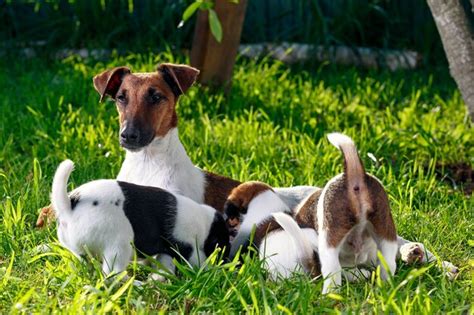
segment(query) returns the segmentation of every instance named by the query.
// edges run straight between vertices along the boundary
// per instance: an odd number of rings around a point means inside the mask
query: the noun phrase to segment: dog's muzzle
[[[138,151],[152,142],[154,135],[153,131],[144,131],[137,128],[133,126],[126,125],[120,132],[120,145],[126,149],[132,151]]]

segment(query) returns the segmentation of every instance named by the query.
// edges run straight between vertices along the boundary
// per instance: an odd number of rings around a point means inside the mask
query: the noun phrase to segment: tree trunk
[[[209,25],[208,12],[199,10],[197,17],[191,53],[190,57],[192,65],[200,70],[199,81],[204,84],[229,87],[232,76],[232,72],[238,50],[245,14],[247,4],[247,0],[241,0],[237,3],[232,3],[228,0],[216,0],[214,8],[222,25],[223,36],[221,44],[217,42],[211,33]]]
[[[438,29],[449,64],[450,72],[460,90],[472,121],[474,122],[474,43],[471,30],[468,19],[460,0],[428,0],[428,3]]]

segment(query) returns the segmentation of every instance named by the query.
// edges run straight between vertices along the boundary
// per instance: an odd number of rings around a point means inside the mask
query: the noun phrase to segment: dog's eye
[[[126,101],[126,97],[123,95],[119,95],[118,97],[117,95],[117,100],[122,103],[124,103]]]
[[[152,103],[156,104],[160,102],[160,101],[164,99],[164,97],[162,95],[158,94],[154,94],[151,98]]]

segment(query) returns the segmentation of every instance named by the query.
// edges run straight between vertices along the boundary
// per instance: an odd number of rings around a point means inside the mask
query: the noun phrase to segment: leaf
[[[216,40],[220,43],[222,40],[222,28],[216,13],[213,9],[209,9],[209,23],[211,31],[211,32]]]
[[[179,23],[183,22],[183,23],[189,19],[201,5],[201,1],[196,1],[188,6],[184,12],[182,17],[182,21]]]

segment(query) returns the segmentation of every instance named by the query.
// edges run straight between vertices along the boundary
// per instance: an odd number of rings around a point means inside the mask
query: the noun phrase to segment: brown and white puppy
[[[233,189],[224,207],[224,217],[228,223],[237,221],[241,223],[232,242],[230,255],[233,257],[241,246],[248,244],[249,238],[253,229],[261,222],[275,212],[291,212],[289,207],[278,196],[270,186],[261,182],[251,181],[242,184]]]
[[[279,197],[269,185],[261,182],[251,181],[242,184],[233,189],[225,205],[224,216],[229,226],[234,229],[233,222],[239,222],[241,226],[237,229],[235,238],[231,244],[231,256],[235,255],[239,248],[249,246],[251,231],[255,228],[253,244],[258,251],[260,259],[264,260],[264,265],[269,274],[271,279],[288,278],[293,272],[301,270],[315,276],[319,273],[319,261],[315,249],[318,244],[316,230],[310,227],[301,229],[291,216],[291,210]]]
[[[321,264],[321,271],[324,278],[323,293],[328,293],[336,286],[341,285],[341,277],[342,267],[349,267],[367,264],[373,264],[377,262],[377,250],[381,251],[387,265],[381,264],[382,278],[387,279],[389,274],[394,274],[396,269],[396,259],[398,247],[396,231],[390,209],[388,197],[380,181],[375,177],[366,173],[360,159],[355,145],[349,137],[339,133],[328,134],[329,141],[343,152],[344,160],[344,172],[331,179],[325,186],[317,203],[318,247]]]

